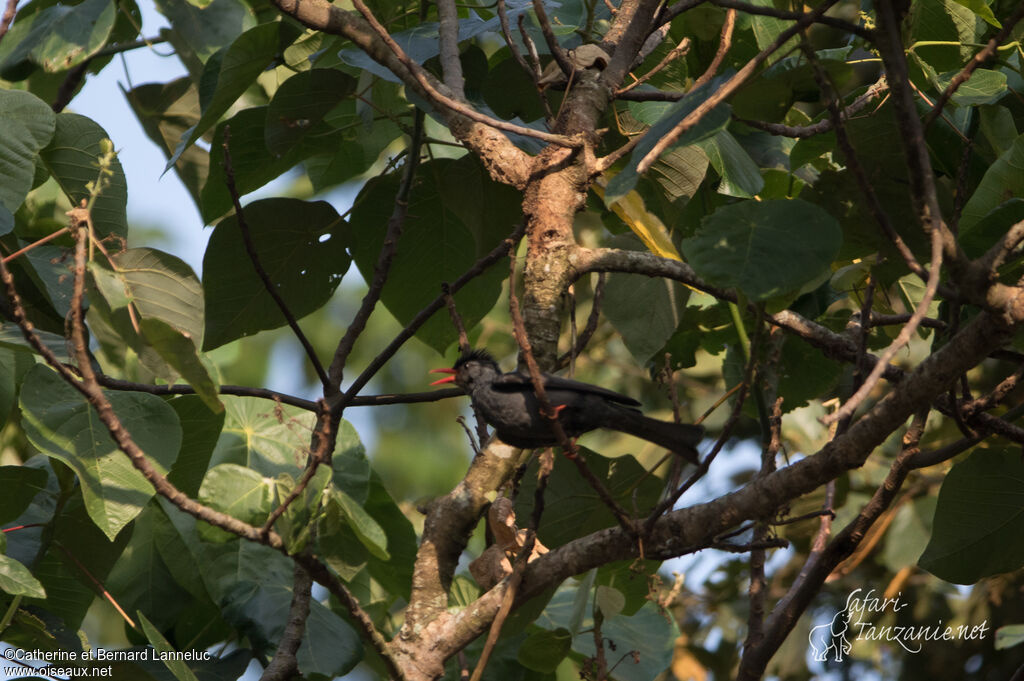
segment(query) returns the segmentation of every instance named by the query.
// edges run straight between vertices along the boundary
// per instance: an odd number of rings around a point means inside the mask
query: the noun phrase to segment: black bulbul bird
[[[550,421],[541,414],[530,375],[519,372],[503,373],[494,358],[484,350],[474,350],[461,356],[451,369],[435,369],[430,372],[452,374],[431,384],[455,383],[469,395],[476,410],[495,430],[498,437],[507,444],[522,448],[535,448],[559,444],[552,431]],[[675,452],[696,464],[698,460],[695,448],[705,432],[701,426],[660,421],[645,416],[637,409],[639,402],[625,395],[594,385],[543,373],[544,390],[567,436],[574,437],[598,428],[605,428],[630,434]]]

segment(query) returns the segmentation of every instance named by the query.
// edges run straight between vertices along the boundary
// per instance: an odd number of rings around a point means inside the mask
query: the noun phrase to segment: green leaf
[[[974,222],[969,228],[961,228],[958,239],[967,256],[973,259],[981,256],[1005,236],[1010,227],[1018,222],[1024,220],[1024,198],[1011,198],[995,208],[979,220]]]
[[[202,136],[255,81],[277,54],[279,41],[279,23],[271,22],[258,25],[242,34],[226,48],[220,59],[212,59],[208,62],[200,84],[200,99],[202,106],[202,114],[198,123],[185,133],[165,169],[170,169],[186,149]]]
[[[49,456],[65,463],[76,473],[82,487],[86,509],[93,522],[113,541],[122,528],[138,515],[154,493],[152,486],[117,447],[93,409],[84,397],[46,366],[37,364],[26,376],[21,393],[21,406],[26,434],[34,446]],[[105,394],[124,427],[147,456],[149,463],[163,475],[177,456],[181,438],[180,426],[172,409],[161,399],[153,395],[129,392],[116,392]]]
[[[51,141],[41,153],[42,160],[73,206],[78,206],[82,200],[88,200],[91,194],[86,185],[96,182],[99,176],[98,159],[104,155],[101,142],[110,138],[102,127],[87,117],[71,113],[57,114],[55,131]],[[127,183],[120,163],[115,157],[111,169],[113,173],[109,178],[109,182],[94,202],[91,215],[94,228],[100,239],[113,234],[123,238],[127,236]]]
[[[168,520],[158,503],[151,502],[133,523],[131,536],[124,551],[110,572],[104,584],[121,608],[128,612],[140,611],[148,613],[158,626],[166,631],[175,625],[192,599],[188,591],[176,581],[161,554],[160,545],[167,533]]]
[[[352,528],[360,540],[373,555],[380,559],[385,561],[390,559],[387,549],[387,535],[381,526],[368,514],[364,508],[347,494],[339,489],[332,489],[330,495],[330,501],[338,506],[347,518]]]
[[[191,78],[183,77],[167,83],[150,83],[141,85],[125,92],[125,96],[148,137],[162,150],[166,158],[170,158],[185,131],[197,123],[201,115],[197,89]],[[175,171],[198,207],[200,191],[209,173],[211,152],[195,147],[191,147],[180,155],[174,165]]]
[[[751,198],[760,192],[765,184],[760,173],[760,169],[728,130],[721,130],[717,135],[698,144],[704,150],[711,164],[722,179],[717,192],[725,195],[746,198]]]
[[[296,407],[278,404],[269,400],[248,397],[224,396],[225,421],[212,457],[212,464],[231,463],[250,468],[269,478],[276,478],[281,472],[296,476],[302,471],[309,442],[309,435],[314,426],[315,417],[312,413]]]
[[[1007,77],[1003,72],[987,69],[976,69],[969,80],[961,84],[952,96],[952,100],[958,105],[965,106],[992,104],[1003,96],[1007,91]],[[941,90],[945,90],[950,83],[961,71],[952,71],[938,75],[938,85]]]
[[[965,205],[960,223],[960,230],[969,230],[988,213],[1004,202],[1007,198],[1024,196],[1024,135],[1017,137],[1012,144],[987,170],[978,186]]]
[[[0,184],[0,204],[11,215],[18,209],[33,186],[37,154],[48,144],[54,133],[57,119],[51,108],[39,98],[27,92],[16,90],[0,90],[0,120],[3,120],[4,131],[0,138],[0,177],[5,178]]]
[[[87,60],[102,48],[113,30],[117,13],[117,4],[111,0],[85,0],[79,4],[72,6],[59,4],[46,8],[31,18],[31,28],[17,45],[0,64],[0,74],[7,78],[23,68],[22,62],[28,61],[43,67],[45,71],[52,73],[68,70]]]
[[[144,634],[156,652],[168,656],[163,661],[167,668],[178,681],[198,681],[197,677],[183,660],[174,659],[173,653],[177,652],[174,648],[161,633],[146,617],[142,612],[138,610],[137,614]]]
[[[215,466],[209,470],[203,481],[197,499],[202,503],[252,525],[261,526],[273,508],[274,492],[273,481],[262,476],[259,472],[243,466],[228,463]],[[228,541],[236,536],[223,530],[201,523],[198,527],[200,535],[210,541]]]
[[[553,673],[571,649],[572,635],[566,628],[559,628],[554,630],[541,630],[530,634],[521,645],[517,657],[518,661],[525,667],[538,672]]]
[[[44,599],[47,595],[42,584],[34,577],[25,565],[6,555],[0,555],[0,590],[10,595]]]
[[[285,540],[286,545],[290,554],[298,553],[308,544],[315,523],[314,519],[322,512],[324,494],[333,474],[329,466],[320,465],[308,483],[289,505],[282,516],[277,520],[276,527]],[[279,505],[294,492],[297,486],[297,478],[287,473],[280,473],[275,480],[275,505]]]
[[[214,411],[223,411],[223,406],[218,398],[219,386],[213,377],[216,373],[216,369],[207,363],[191,337],[161,319],[144,318],[140,321],[141,331],[145,338],[168,364],[173,367],[207,404]]]
[[[977,108],[980,115],[980,130],[993,149],[1001,154],[1007,151],[1014,140],[1019,136],[1012,113],[1007,107],[999,105],[984,105]]]
[[[663,347],[679,325],[689,297],[689,291],[679,283],[666,279],[634,274],[612,273],[606,281],[602,311],[621,336],[624,342],[639,364],[643,365],[659,350]]]
[[[256,25],[256,19],[253,11],[243,0],[214,0],[201,9],[199,4],[185,0],[156,0],[157,9],[168,18],[171,24],[175,38],[172,42],[185,44],[199,62],[204,62],[218,50],[230,44],[243,33]]]
[[[422,164],[408,203],[408,214],[388,278],[382,292],[382,302],[401,324],[408,324],[418,312],[440,294],[442,282],[453,282],[509,234],[520,219],[521,195],[513,189],[493,182],[475,159],[466,156],[457,160],[443,159]],[[399,181],[398,173],[368,182],[357,198],[351,220],[353,236],[353,257],[364,278],[370,281],[385,235],[385,228],[392,212]],[[500,293],[501,281],[507,277],[507,268],[493,267],[458,292],[455,301],[468,331],[492,308]],[[440,353],[456,339],[456,333],[447,314],[435,314],[415,335]]]
[[[34,348],[30,346],[17,325],[9,322],[0,324],[0,347],[8,348],[18,351],[36,353]],[[70,362],[67,345],[67,339],[60,335],[36,329],[36,333],[43,344],[57,356],[62,362]]]
[[[596,586],[595,599],[598,610],[605,619],[609,619],[621,613],[626,604],[626,600],[624,594],[616,588],[603,585]]]
[[[28,507],[36,495],[46,489],[47,475],[45,471],[41,469],[22,466],[9,465],[0,467],[0,489],[4,489],[4,494],[0,498],[0,524],[6,524],[18,518]]]
[[[998,628],[995,633],[994,649],[999,650],[1009,648],[1024,643],[1024,624],[1016,624],[1012,625],[1008,625]]]
[[[210,459],[225,421],[225,409],[213,410],[199,396],[185,395],[170,400],[169,405],[176,411],[183,433],[181,450],[167,478],[180,490],[191,496],[195,496],[206,473]]]
[[[290,560],[273,550],[247,542],[237,541],[225,547],[213,563],[206,566],[205,573],[207,579],[219,585],[217,599],[227,620],[246,632],[252,646],[263,655],[272,655],[286,627],[293,594],[293,567]],[[364,652],[358,635],[341,617],[313,598],[302,642],[297,654],[300,673],[309,678],[319,677],[332,678],[346,674],[360,661]]]
[[[969,9],[973,12],[980,18],[991,25],[996,28],[1002,28],[1002,24],[998,21],[989,5],[983,0],[953,0],[957,3]]]
[[[336,69],[314,68],[291,77],[276,91],[267,109],[265,133],[266,147],[275,155],[285,154],[316,130],[328,112],[355,91],[356,79]]]
[[[644,135],[633,151],[625,168],[609,181],[605,198],[606,203],[613,203],[621,198],[634,188],[638,179],[637,167],[639,163],[662,137],[666,135],[700,105],[723,83],[722,79],[716,78],[710,83],[688,93],[679,101],[664,108],[660,117]],[[727,104],[720,104],[707,114],[693,127],[683,134],[672,148],[679,148],[695,144],[723,130],[730,120],[731,110]],[[634,114],[639,119],[644,121],[645,113]]]
[[[241,111],[230,119],[219,124],[216,129],[209,154],[210,172],[201,191],[200,209],[204,222],[211,222],[232,211],[234,203],[228,190],[224,160],[225,156],[223,147],[225,132],[230,129],[229,149],[236,188],[241,196],[258,189],[290,169],[310,154],[322,151],[322,145],[330,146],[335,136],[330,136],[293,147],[282,155],[271,153],[267,148],[265,141],[267,118],[267,107],[252,107]]]
[[[1019,524],[1024,518],[1024,465],[1019,452],[1008,449],[977,450],[967,459],[955,465],[944,480],[938,496],[931,540],[918,562],[919,566],[944,580],[959,584],[972,584],[985,577],[1019,569],[1024,563],[1024,538],[1019,531]]]
[[[695,236],[684,240],[682,246],[688,261],[703,279],[716,286],[740,289],[750,300],[759,301],[794,291],[811,282],[827,271],[842,242],[842,232],[836,220],[818,206],[798,200],[744,201],[722,207],[703,220]],[[785,263],[785,267],[772,267],[770,263]]]
[[[262,267],[293,315],[298,319],[321,307],[330,298],[351,263],[346,251],[347,241],[346,224],[331,205],[323,201],[307,202],[294,199],[279,198],[255,201],[244,208],[244,212],[252,242]],[[204,349],[208,350],[259,331],[284,326],[286,320],[266,289],[246,251],[236,216],[231,216],[218,223],[208,243],[203,263],[206,304],[206,335]]]

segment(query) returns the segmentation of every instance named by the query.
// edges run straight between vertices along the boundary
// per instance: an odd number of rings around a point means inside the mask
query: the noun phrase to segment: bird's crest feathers
[[[453,368],[457,369],[461,366],[471,361],[477,361],[497,365],[495,358],[486,349],[474,349],[467,352],[463,353],[455,363]]]

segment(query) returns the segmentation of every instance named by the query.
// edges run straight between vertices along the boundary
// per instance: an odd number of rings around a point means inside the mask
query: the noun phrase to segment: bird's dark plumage
[[[529,374],[517,372],[503,373],[494,358],[485,350],[472,350],[459,358],[451,369],[439,369],[433,371],[451,375],[434,384],[453,382],[469,395],[475,408],[494,429],[501,440],[514,446],[530,448],[557,444],[550,422],[540,414],[539,404]],[[638,409],[639,402],[630,397],[595,385],[543,373],[545,392],[551,405],[558,410],[558,419],[567,435],[573,438],[597,428],[607,428],[631,434],[673,451],[696,463],[696,447],[703,434],[703,427],[661,421],[644,416]]]

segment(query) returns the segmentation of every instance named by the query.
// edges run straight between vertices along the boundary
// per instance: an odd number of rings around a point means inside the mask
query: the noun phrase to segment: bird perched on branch
[[[503,442],[517,447],[534,448],[559,444],[552,430],[551,422],[541,414],[539,402],[529,375],[521,372],[503,373],[494,358],[484,350],[474,350],[461,356],[452,368],[436,369],[430,372],[451,374],[431,384],[455,383],[469,395],[476,410],[494,429]],[[699,426],[661,421],[644,416],[639,410],[640,403],[625,395],[594,385],[543,373],[542,380],[547,398],[557,415],[558,420],[567,436],[574,437],[598,428],[605,428],[630,434],[670,450],[695,463],[697,459],[696,446],[702,438],[704,429]]]

